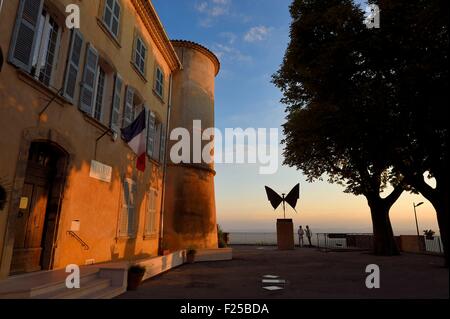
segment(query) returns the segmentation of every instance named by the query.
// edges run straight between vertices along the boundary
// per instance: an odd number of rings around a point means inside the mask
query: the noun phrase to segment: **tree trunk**
[[[431,202],[436,211],[440,234],[442,241],[445,260],[445,266],[449,268],[449,254],[448,250],[449,246],[448,230],[449,218],[449,194],[442,193],[438,195],[440,196],[436,196]]]
[[[370,206],[373,226],[374,240],[374,251],[375,255],[386,256],[392,256],[401,255],[396,241],[394,236],[392,227],[389,216],[389,210],[391,206],[387,207],[381,203],[376,204],[372,203]]]
[[[449,237],[448,229],[449,217],[449,206],[450,188],[448,174],[444,174],[435,176],[437,184],[437,188],[433,188],[424,181],[422,177],[418,178],[411,178],[411,185],[423,195],[426,199],[430,201],[436,211],[440,234],[442,241],[445,260],[445,266],[449,267]]]

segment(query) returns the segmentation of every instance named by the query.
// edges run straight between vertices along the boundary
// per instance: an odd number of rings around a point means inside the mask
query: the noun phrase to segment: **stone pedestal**
[[[277,222],[277,237],[278,249],[281,250],[293,250],[295,246],[294,241],[294,228],[292,219],[278,219]]]

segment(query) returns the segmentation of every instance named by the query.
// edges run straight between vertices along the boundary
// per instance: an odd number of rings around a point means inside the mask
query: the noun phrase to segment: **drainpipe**
[[[163,230],[164,225],[163,221],[164,217],[165,195],[166,191],[166,181],[168,161],[167,159],[169,155],[169,151],[167,147],[169,145],[170,131],[170,119],[172,103],[172,92],[173,76],[171,72],[169,79],[169,89],[168,106],[166,120],[166,128],[165,135],[166,133],[165,144],[165,155],[163,161],[163,169],[162,192],[162,197],[160,211],[159,240],[158,245],[159,255],[163,255],[163,250],[162,246],[163,242]]]
[[[0,71],[1,73],[3,63],[4,61],[2,48],[0,46]],[[3,4],[3,0],[0,0],[0,15],[1,13]]]

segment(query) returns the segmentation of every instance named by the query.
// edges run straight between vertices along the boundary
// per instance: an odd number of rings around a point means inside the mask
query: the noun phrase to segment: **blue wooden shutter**
[[[153,158],[155,153],[155,143],[156,123],[156,118],[154,113],[148,109],[147,134],[147,155],[151,158]]]
[[[66,69],[65,79],[63,96],[73,103],[75,95],[75,92],[80,63],[83,43],[83,37],[81,33],[77,30],[73,28],[71,43],[68,58],[68,63]]]
[[[127,86],[125,98],[124,110],[123,115],[123,126],[124,128],[129,126],[134,120],[134,90],[131,86]]]
[[[29,73],[31,72],[32,66],[33,53],[36,45],[37,39],[36,31],[39,26],[39,22],[41,17],[43,4],[43,0],[20,0],[16,21],[9,53],[9,61],[13,64]]]
[[[135,198],[137,193],[137,186],[134,180],[125,178],[123,181],[123,198],[121,214],[120,218],[119,231],[119,237],[131,237],[135,235],[136,229],[137,215]]]
[[[119,124],[120,110],[121,101],[122,93],[123,80],[119,74],[116,74],[115,77],[114,91],[113,96],[113,100],[111,112],[110,128],[115,132],[118,133],[120,128]]]
[[[94,90],[96,78],[97,69],[98,61],[98,54],[95,48],[89,43],[87,50],[85,60],[85,65],[83,75],[83,81],[81,86],[80,99],[80,109],[84,112],[88,114],[92,114],[92,110],[94,101]]]

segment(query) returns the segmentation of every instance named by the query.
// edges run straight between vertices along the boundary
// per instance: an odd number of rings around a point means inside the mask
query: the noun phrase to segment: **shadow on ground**
[[[233,253],[234,259],[230,261],[185,265],[143,283],[137,291],[125,293],[117,298],[158,299],[259,299],[344,298],[449,298],[449,271],[443,267],[443,258],[436,256],[409,254],[393,257],[381,257],[362,252],[321,252],[312,248],[304,248],[293,251],[279,251],[272,247],[235,246]],[[381,288],[369,290],[365,285],[366,277],[365,269],[368,264],[378,264],[381,272]],[[275,275],[287,281],[284,289],[277,291],[265,291],[261,282],[263,275]]]

